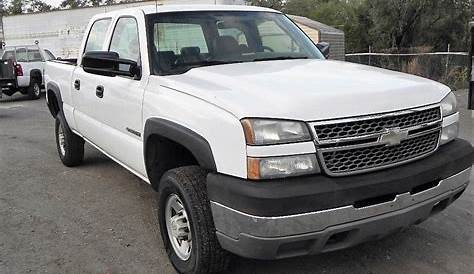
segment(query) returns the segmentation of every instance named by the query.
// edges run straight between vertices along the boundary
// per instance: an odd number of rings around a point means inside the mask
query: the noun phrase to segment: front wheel
[[[80,137],[73,133],[68,126],[66,121],[61,112],[56,115],[55,128],[56,142],[58,153],[62,162],[66,166],[71,167],[76,166],[82,163],[84,154],[84,140]]]
[[[206,188],[206,172],[199,167],[192,166],[177,168],[169,171],[164,174],[161,180],[158,193],[158,210],[161,235],[168,255],[175,269],[180,273],[190,274],[219,272],[226,269],[230,259],[230,255],[220,247],[216,235]]]

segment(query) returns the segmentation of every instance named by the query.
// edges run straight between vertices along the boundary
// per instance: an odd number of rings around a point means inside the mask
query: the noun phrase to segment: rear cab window
[[[33,47],[27,47],[27,60],[30,62],[39,62],[43,61],[43,60],[42,56],[38,47],[37,47],[31,46]]]

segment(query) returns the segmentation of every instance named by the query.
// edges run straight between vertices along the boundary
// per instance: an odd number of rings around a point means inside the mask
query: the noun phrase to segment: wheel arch
[[[216,165],[211,148],[207,140],[197,133],[190,129],[171,121],[159,118],[151,118],[146,121],[143,139],[144,143],[143,151],[144,155],[146,170],[151,183],[156,190],[162,175],[168,170],[167,165],[172,168],[179,166],[179,161],[185,164],[190,164],[194,163],[207,170],[216,171]],[[150,155],[157,146],[163,148],[166,154],[176,152],[184,155],[160,155],[160,161],[165,166],[156,167]],[[171,163],[168,161],[176,161]],[[171,156],[169,158],[165,156]]]
[[[53,117],[56,117],[59,112],[62,111],[62,100],[60,90],[58,86],[55,83],[49,82],[46,87],[47,105],[50,112]]]
[[[40,69],[32,69],[30,72],[30,82],[34,79],[40,80],[39,81],[40,85],[42,83],[42,79],[43,79],[42,73]]]

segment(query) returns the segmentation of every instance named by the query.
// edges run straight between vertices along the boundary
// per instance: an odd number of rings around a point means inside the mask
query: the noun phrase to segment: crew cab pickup
[[[161,236],[172,264],[181,273],[205,273],[226,269],[230,253],[256,259],[277,259],[337,250],[381,237],[420,222],[445,208],[462,194],[469,182],[473,157],[472,144],[458,138],[459,115],[455,96],[447,86],[424,78],[363,65],[327,60],[317,46],[284,14],[271,9],[242,6],[197,5],[193,6],[151,6],[116,11],[95,16],[90,22],[77,60],[47,62],[46,68],[47,103],[56,120],[56,141],[60,159],[67,166],[75,166],[83,162],[84,140],[151,185],[156,191]]]
[[[0,98],[3,92],[3,94],[10,96],[17,92],[27,95],[32,99],[39,99],[41,95],[41,90],[44,85],[44,80],[43,76],[44,72],[44,66],[46,61],[55,59],[55,57],[49,50],[41,48],[37,45],[25,45],[23,46],[10,46],[5,48],[1,56],[2,64],[0,67]]]

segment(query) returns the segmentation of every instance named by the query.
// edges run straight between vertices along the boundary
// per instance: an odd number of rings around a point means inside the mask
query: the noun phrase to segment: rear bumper
[[[472,146],[464,140],[457,140],[442,147],[430,157],[405,165],[368,174],[334,178],[320,175],[265,182],[254,182],[216,174],[208,176],[208,191],[218,239],[223,248],[241,256],[260,259],[274,259],[325,252],[349,247],[362,242],[375,239],[422,221],[443,209],[460,196],[469,183],[473,154]]]

